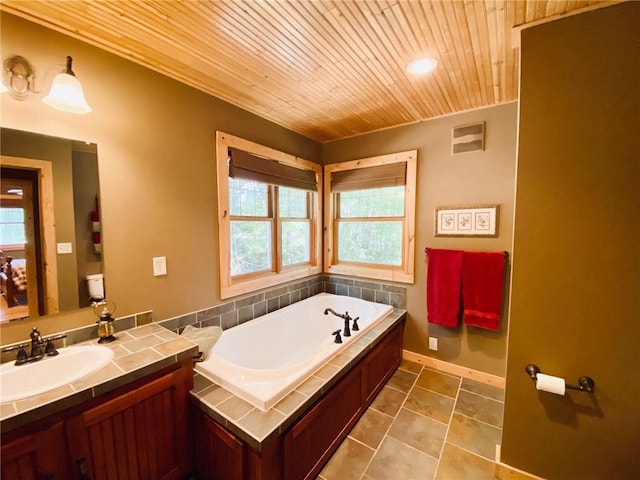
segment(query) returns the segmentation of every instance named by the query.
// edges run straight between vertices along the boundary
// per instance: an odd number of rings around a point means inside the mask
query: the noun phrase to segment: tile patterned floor
[[[501,438],[504,390],[468,379],[436,371],[412,362],[404,361],[320,473],[316,480],[476,480],[493,479],[496,446]]]

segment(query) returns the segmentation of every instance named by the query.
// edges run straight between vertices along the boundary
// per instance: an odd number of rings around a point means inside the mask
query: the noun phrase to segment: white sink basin
[[[100,346],[78,346],[59,349],[59,355],[52,357],[47,356],[36,362],[15,366],[13,361],[0,365],[0,403],[18,400],[40,394],[71,383],[100,369],[111,361],[113,357],[113,350],[109,348]]]

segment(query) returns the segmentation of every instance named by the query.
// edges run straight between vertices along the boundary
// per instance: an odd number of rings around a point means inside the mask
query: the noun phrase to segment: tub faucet
[[[340,314],[336,312],[332,309],[330,308],[326,308],[324,312],[325,315],[328,315],[329,312],[340,318],[344,319],[344,329],[343,336],[348,337],[352,336],[351,335],[350,327],[348,322],[352,319],[346,311],[345,314]]]

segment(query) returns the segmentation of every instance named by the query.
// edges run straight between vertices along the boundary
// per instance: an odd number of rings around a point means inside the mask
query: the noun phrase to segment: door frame
[[[38,175],[39,205],[37,205],[40,215],[40,227],[41,237],[40,241],[42,262],[45,315],[59,313],[57,263],[54,208],[53,185],[53,171],[52,162],[20,157],[7,156],[1,155],[0,162],[4,166],[19,169],[36,171]],[[35,251],[33,257],[35,258]]]

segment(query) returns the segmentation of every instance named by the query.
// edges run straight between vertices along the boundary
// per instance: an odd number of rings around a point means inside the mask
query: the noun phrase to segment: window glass
[[[0,208],[0,245],[24,245],[26,242],[24,222],[24,211],[22,208],[8,207]]]
[[[402,262],[402,241],[403,221],[343,221],[338,224],[338,260],[342,261],[399,266]]]
[[[282,221],[282,267],[310,261],[310,223],[303,221]]]
[[[231,229],[231,275],[239,275],[263,271],[271,269],[272,259],[272,229],[270,221],[231,221],[230,225]]]
[[[309,193],[304,190],[285,187],[279,187],[279,191],[278,195],[279,201],[279,214],[281,217],[294,218],[307,218],[308,216],[307,200]]]
[[[248,180],[229,178],[229,194],[230,214],[234,216],[242,216],[265,217],[268,215],[268,185],[263,183]]]
[[[400,217],[404,215],[404,202],[405,190],[404,186],[398,186],[394,187],[375,188],[362,190],[348,191],[339,193],[339,218],[358,218],[387,217],[396,216]]]

